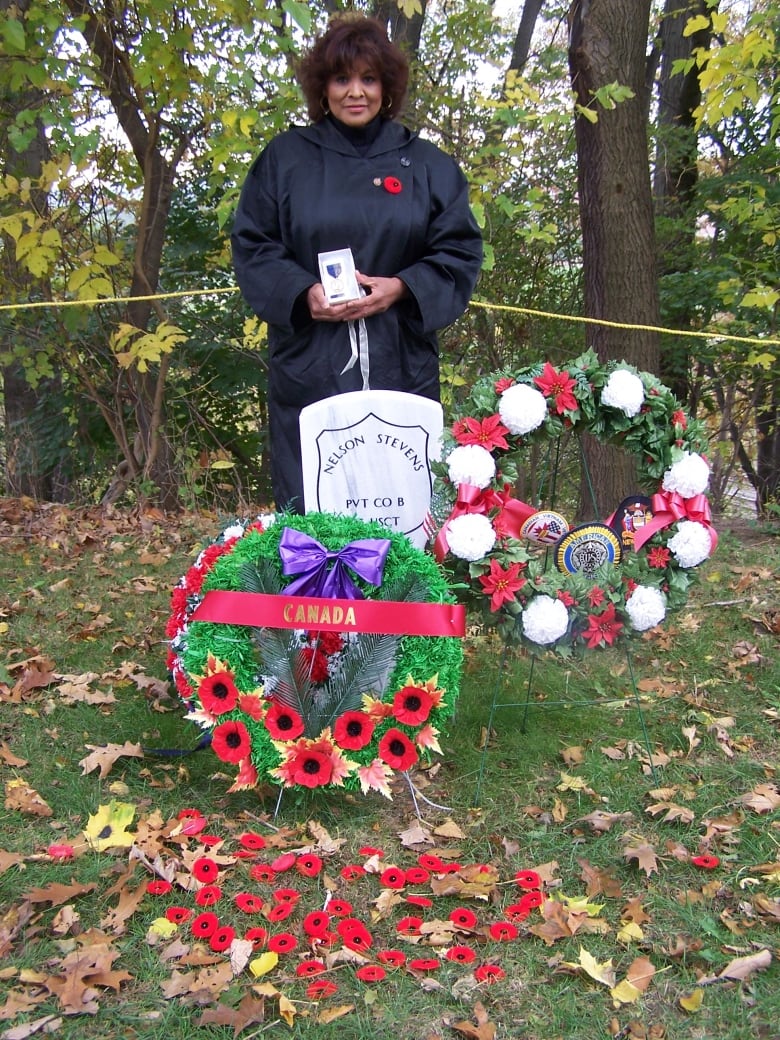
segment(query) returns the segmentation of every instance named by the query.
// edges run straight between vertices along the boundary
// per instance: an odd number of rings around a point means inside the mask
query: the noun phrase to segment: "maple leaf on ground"
[[[265,1022],[265,1001],[262,997],[258,999],[247,992],[236,1009],[220,1002],[214,1007],[207,1008],[202,1014],[197,1024],[200,1027],[213,1024],[232,1027],[235,1038],[248,1025]]]
[[[694,812],[690,809],[676,804],[672,802],[662,801],[649,806],[644,811],[654,817],[664,813],[661,822],[673,822],[678,821],[687,824],[692,823],[695,817]]]
[[[141,744],[126,742],[122,744],[110,744],[99,746],[89,744],[85,745],[92,753],[79,761],[83,776],[97,769],[101,770],[99,774],[101,779],[108,775],[116,761],[122,757],[144,758],[144,753]]]
[[[6,765],[15,768],[20,768],[29,764],[27,760],[22,759],[15,755],[7,743],[0,740],[0,760]]]
[[[776,784],[764,783],[756,786],[752,791],[738,799],[738,803],[749,809],[760,814],[772,812],[780,806],[780,789]]]
[[[70,885],[59,883],[52,883],[44,888],[35,888],[26,893],[25,897],[29,902],[36,903],[48,902],[53,906],[59,906],[81,895],[87,894],[97,888],[96,883],[79,884],[72,881]]]
[[[633,813],[629,811],[621,813],[612,813],[598,809],[589,814],[573,822],[578,823],[585,823],[596,833],[603,833],[607,832],[617,823],[630,822],[633,818]]]
[[[561,962],[560,968],[568,968],[578,973],[584,973],[596,982],[609,987],[614,987],[616,983],[616,973],[611,959],[604,962],[598,962],[588,951],[581,947],[578,962]]]
[[[648,877],[659,870],[656,850],[649,844],[644,842],[634,846],[625,846],[623,854],[627,860],[636,860],[638,866],[642,869]]]
[[[13,943],[20,934],[32,916],[32,906],[30,901],[26,900],[7,909],[0,917],[0,959],[5,958],[13,947]]]
[[[582,870],[581,877],[587,886],[587,897],[603,894],[609,898],[621,898],[623,894],[620,882],[607,871],[594,866],[584,859],[577,859]]]
[[[716,975],[707,976],[698,980],[698,985],[707,985],[719,981],[729,980],[744,981],[757,971],[768,969],[772,961],[772,953],[768,948],[750,955],[734,959]]]
[[[482,1002],[477,1002],[474,1007],[474,1016],[476,1024],[466,1020],[448,1023],[452,1029],[471,1040],[494,1040],[496,1033],[496,1026],[490,1020]]]
[[[477,865],[464,866],[458,873],[451,873],[431,879],[431,888],[434,896],[456,896],[460,898],[470,898],[488,901],[497,895],[498,872],[492,867]]]
[[[6,780],[5,791],[5,808],[22,812],[31,815],[41,817],[49,817],[53,816],[53,811],[37,791],[20,778]]]

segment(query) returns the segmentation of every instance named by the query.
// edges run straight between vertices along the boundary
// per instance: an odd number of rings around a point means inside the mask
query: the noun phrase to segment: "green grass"
[[[120,758],[104,778],[79,766],[90,745],[138,743],[147,748],[192,748],[199,734],[166,684],[164,631],[170,588],[219,525],[216,517],[132,518],[7,503],[0,512],[0,771],[7,799],[20,779],[50,806],[50,817],[4,806],[0,813],[0,1034],[54,1015],[59,1038],[132,1037],[146,1040],[273,1035],[308,1038],[433,1038],[477,1034],[455,1028],[481,1005],[498,1038],[589,1040],[610,1036],[779,1040],[780,992],[777,969],[780,867],[780,811],[756,813],[739,800],[760,785],[777,781],[780,686],[776,633],[778,544],[768,536],[726,534],[687,608],[633,648],[562,661],[545,657],[533,662],[483,636],[469,639],[460,700],[439,763],[415,778],[427,843],[405,847],[402,836],[419,823],[407,787],[397,784],[395,798],[285,793],[275,819],[277,789],[227,793],[232,780],[210,750],[181,757]],[[168,942],[149,945],[148,926],[174,901],[193,906],[193,894],[177,889],[167,897],[144,896],[121,928],[110,927],[121,893],[135,891],[153,875],[125,850],[89,851],[66,864],[44,854],[51,843],[78,841],[90,815],[113,799],[132,804],[146,857],[175,865],[185,883],[190,866],[162,830],[186,807],[198,808],[230,849],[243,829],[258,830],[277,845],[266,856],[317,842],[308,826],[320,825],[337,845],[319,877],[280,876],[303,892],[289,930],[300,936],[303,914],[322,905],[329,887],[370,925],[376,947],[398,945],[411,957],[444,951],[398,937],[393,924],[405,913],[446,921],[451,908],[467,904],[486,925],[519,897],[512,878],[518,869],[544,867],[550,896],[586,899],[591,879],[590,902],[602,908],[573,935],[546,943],[534,930],[543,919],[535,910],[513,942],[499,943],[484,934],[457,937],[507,973],[500,983],[476,985],[469,966],[447,961],[429,979],[402,969],[373,987],[358,981],[352,964],[336,964],[327,975],[339,984],[338,995],[313,1004],[289,954],[269,975],[254,980],[247,970],[214,989],[172,995],[170,981],[200,970],[206,949],[182,926],[179,937],[190,953],[182,960],[161,955]],[[425,851],[496,870],[490,901],[408,887],[433,901],[423,911],[404,903],[378,920],[378,878],[346,884],[338,874],[367,845],[383,848],[386,861],[407,868]],[[110,943],[122,982],[94,985],[95,1013],[70,1015],[46,985],[72,951],[97,941]],[[575,969],[583,949],[602,965],[611,960],[619,982],[637,957],[648,957],[656,972],[647,991],[634,1002],[615,1006],[608,987]],[[679,1000],[735,959],[769,950],[772,965],[741,980],[702,985],[699,1011],[684,1011]],[[241,859],[223,869],[220,919],[245,926],[229,897],[243,889],[263,890]],[[625,907],[633,900],[645,910],[642,937],[630,942],[618,938]],[[35,899],[47,885],[95,885],[57,905]],[[653,847],[658,867],[648,875],[625,851],[644,843]],[[690,811],[690,819],[667,822],[645,810],[663,801]],[[85,677],[91,700],[67,700],[61,676]],[[252,996],[265,1013],[241,1025],[228,1016]],[[294,1023],[281,1022],[278,996],[257,992],[265,982],[293,1003]],[[719,868],[698,870],[687,856],[700,850],[719,856]],[[18,685],[30,663],[43,673],[42,685]],[[644,769],[649,743],[661,762],[654,777]],[[615,815],[605,831],[590,824],[595,811]],[[352,1008],[330,1023],[318,1017],[333,1005]],[[224,1023],[201,1024],[221,1004]]]

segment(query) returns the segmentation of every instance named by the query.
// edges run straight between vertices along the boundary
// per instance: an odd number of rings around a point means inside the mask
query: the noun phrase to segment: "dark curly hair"
[[[334,75],[351,72],[358,63],[365,63],[376,73],[382,83],[383,95],[382,115],[391,119],[398,115],[405,99],[409,75],[408,60],[400,48],[391,42],[381,22],[376,19],[364,16],[342,16],[332,19],[326,32],[316,40],[311,48],[298,63],[296,73],[307,104],[308,114],[313,123],[319,121],[327,114],[322,105],[328,80]]]

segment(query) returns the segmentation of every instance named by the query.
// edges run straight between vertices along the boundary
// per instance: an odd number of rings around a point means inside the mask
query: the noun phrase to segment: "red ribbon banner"
[[[318,597],[278,595],[220,590],[212,590],[207,592],[189,620],[193,621],[289,629],[309,628],[324,631],[372,633],[419,636],[465,636],[465,609],[463,605],[394,601],[338,599]]]

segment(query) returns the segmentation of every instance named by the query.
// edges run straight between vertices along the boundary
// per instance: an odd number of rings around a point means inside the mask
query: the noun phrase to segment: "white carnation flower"
[[[566,633],[569,623],[568,611],[562,600],[555,599],[547,595],[538,595],[532,599],[521,615],[522,626],[525,636],[531,641],[544,645],[554,642]]]
[[[453,519],[445,531],[450,552],[459,558],[472,562],[483,559],[495,544],[495,533],[491,523],[486,517],[480,514],[466,514]]]
[[[524,435],[538,428],[546,417],[548,408],[547,400],[540,391],[526,384],[518,383],[509,387],[502,393],[499,403],[499,414],[503,423],[507,426],[511,433],[518,435]]]
[[[697,566],[710,556],[712,548],[710,533],[704,525],[694,521],[681,521],[677,526],[677,531],[667,544],[681,567],[688,568]]]
[[[693,497],[704,492],[709,482],[710,470],[709,466],[702,456],[696,453],[685,452],[683,456],[665,472],[662,485],[664,490],[678,493],[684,498]]]
[[[625,608],[634,629],[638,631],[644,631],[654,627],[662,622],[666,615],[666,599],[659,589],[651,586],[638,585],[626,602]]]
[[[484,490],[493,480],[496,471],[495,462],[490,452],[480,445],[463,445],[455,448],[449,455],[447,459],[449,477],[453,484],[469,484]]]
[[[241,523],[236,523],[224,529],[222,535],[223,540],[226,541],[232,538],[239,538],[243,536],[244,532],[244,527]]]
[[[638,414],[644,402],[645,394],[643,383],[637,375],[625,369],[618,369],[611,373],[602,391],[601,399],[603,404],[619,409],[628,417],[632,417]]]

